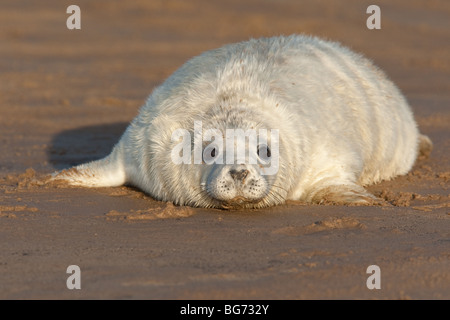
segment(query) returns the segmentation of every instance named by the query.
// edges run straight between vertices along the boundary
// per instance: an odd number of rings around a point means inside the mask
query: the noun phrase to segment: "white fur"
[[[68,180],[71,184],[87,186],[115,186],[127,183],[138,187],[157,199],[184,205],[207,207],[228,207],[207,193],[209,174],[217,168],[200,165],[174,165],[169,157],[176,142],[171,141],[172,132],[180,127],[193,131],[194,120],[202,120],[204,128],[255,127],[280,130],[280,165],[278,174],[265,180],[266,196],[257,203],[247,203],[243,207],[262,207],[282,203],[287,199],[320,202],[325,199],[347,203],[366,203],[373,197],[364,190],[362,186],[393,178],[410,170],[417,156],[419,135],[412,113],[405,99],[395,85],[367,59],[335,43],[312,37],[294,35],[287,37],[264,38],[230,45],[206,52],[190,60],[153,92],[110,155],[102,160],[79,166],[74,170],[63,171],[54,178]],[[255,179],[261,178],[251,170]]]

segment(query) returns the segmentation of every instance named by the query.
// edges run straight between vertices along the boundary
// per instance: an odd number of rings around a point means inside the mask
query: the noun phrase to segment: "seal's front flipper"
[[[93,187],[110,187],[123,185],[126,181],[126,177],[121,155],[120,149],[116,146],[111,154],[105,158],[60,171],[53,174],[50,181],[66,181],[68,184],[76,186]]]
[[[369,193],[362,187],[358,185],[354,184],[348,185],[334,185],[328,186],[318,191],[311,196],[311,202],[322,204],[331,204],[354,205],[372,205],[381,204],[383,201],[377,198],[373,195]]]

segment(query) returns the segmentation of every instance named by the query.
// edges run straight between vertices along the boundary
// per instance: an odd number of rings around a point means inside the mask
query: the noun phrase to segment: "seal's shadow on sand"
[[[108,155],[116,143],[117,143],[129,124],[129,122],[117,122],[119,123],[91,126],[86,126],[75,129],[63,131],[55,136],[52,140],[47,152],[49,162],[56,170],[60,170],[84,163],[90,161],[100,159]]]

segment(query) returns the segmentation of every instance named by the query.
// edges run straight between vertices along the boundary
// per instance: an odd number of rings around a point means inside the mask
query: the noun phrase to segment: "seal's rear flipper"
[[[102,159],[83,164],[54,173],[49,181],[66,181],[68,184],[76,186],[95,187],[109,187],[122,185],[126,182],[126,178],[120,150],[118,147],[115,147],[112,153],[108,156]]]
[[[424,159],[428,158],[431,153],[433,147],[433,143],[432,142],[429,138],[428,136],[421,134],[419,136],[419,153],[418,155],[419,159]]]

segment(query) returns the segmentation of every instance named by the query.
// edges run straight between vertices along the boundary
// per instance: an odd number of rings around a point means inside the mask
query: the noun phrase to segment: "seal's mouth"
[[[255,206],[257,203],[261,201],[261,199],[256,200],[252,200],[242,196],[238,196],[226,201],[222,201],[221,204],[221,208],[229,210],[236,210]]]

